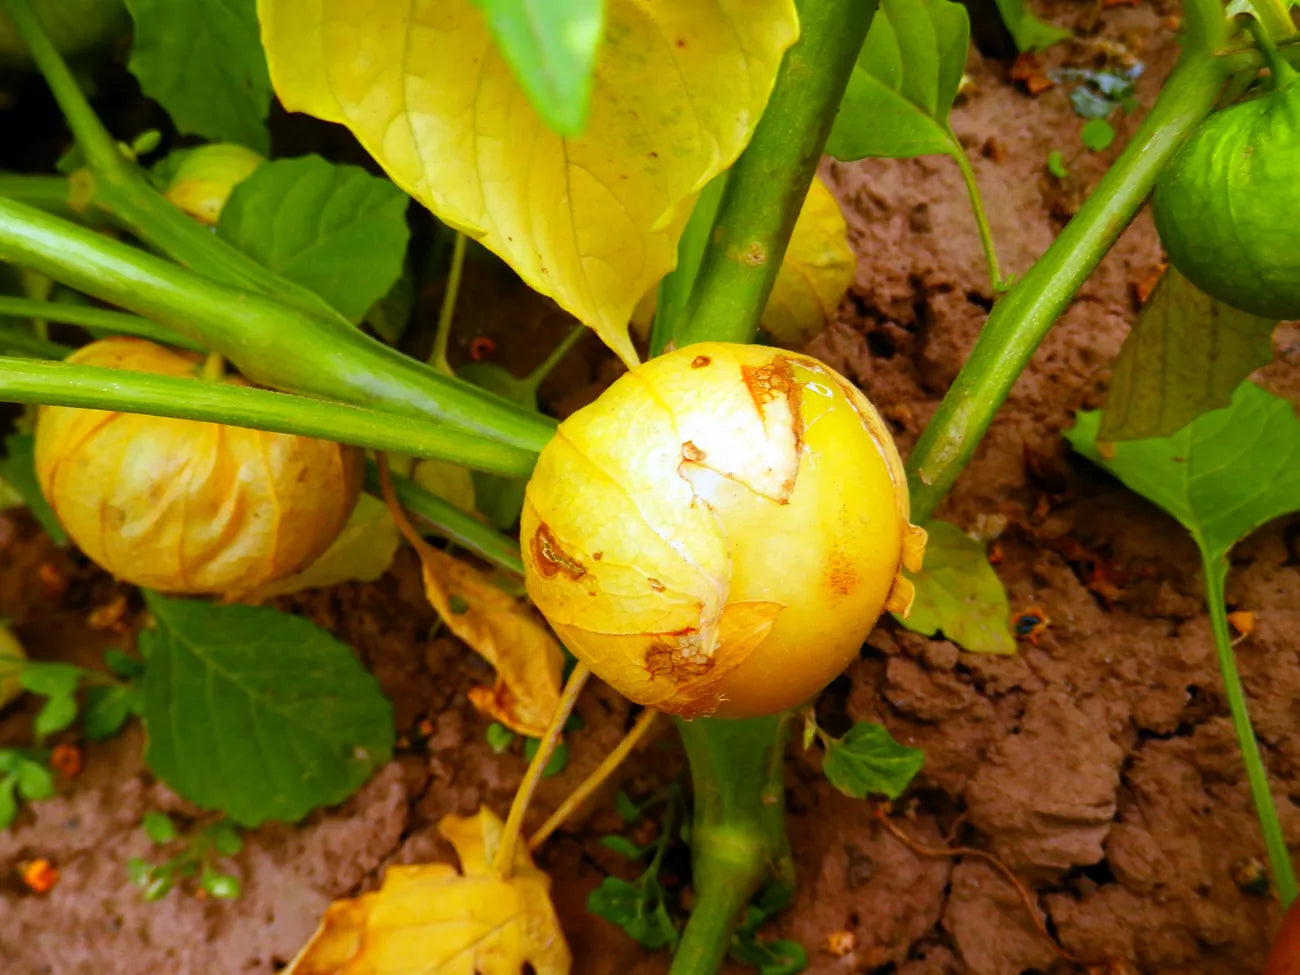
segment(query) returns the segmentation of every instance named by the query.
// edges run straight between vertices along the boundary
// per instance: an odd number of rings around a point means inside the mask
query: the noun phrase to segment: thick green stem
[[[199,420],[321,438],[375,449],[436,458],[480,470],[516,477],[528,475],[536,459],[532,452],[443,425],[362,408],[283,393],[186,378],[89,366],[0,357],[0,396],[4,401],[118,411]]]
[[[970,458],[994,416],[1040,342],[1145,200],[1162,168],[1189,133],[1212,109],[1225,77],[1222,65],[1208,52],[1189,49],[1175,69],[1142,125],[1084,205],[1043,255],[992,311],[972,352],[913,451],[908,463],[913,516],[920,523],[929,518]]]
[[[74,135],[93,176],[92,202],[150,245],[184,265],[227,284],[276,297],[278,301],[335,324],[347,324],[324,300],[309,290],[283,278],[248,257],[180,211],[157,192],[100,122],[59,52],[52,46],[26,0],[0,0],[19,30]]]
[[[16,355],[44,359],[61,359],[73,352],[72,348],[40,338],[27,329],[15,330],[0,324],[0,355]],[[0,387],[0,393],[4,388]]]
[[[167,261],[22,204],[0,199],[0,259],[32,268],[99,299],[135,311],[229,358],[247,377],[261,384],[415,417],[436,419],[537,454],[553,434],[554,422],[471,385],[445,376],[367,336],[344,321],[338,327],[269,298],[208,279]]]
[[[199,352],[206,351],[202,345],[142,317],[85,305],[0,296],[0,315],[37,318],[50,322],[81,326],[99,332],[134,336]]]
[[[733,166],[676,344],[680,347],[702,340],[752,342],[839,104],[877,6],[877,0],[803,0],[798,4],[801,27],[801,37],[784,56],[770,100],[747,148]]]
[[[1225,612],[1225,583],[1229,563],[1224,555],[1207,553],[1202,548],[1207,603],[1210,614],[1217,656],[1233,726],[1263,836],[1273,878],[1284,907],[1289,906],[1297,895],[1297,883],[1285,839],[1268,783],[1267,774],[1249,716],[1245,695],[1237,669]]]
[[[694,794],[691,839],[694,901],[690,918],[674,957],[670,975],[707,975],[718,970],[725,958],[733,930],[752,897],[769,881],[793,883],[794,871],[784,820],[783,759],[789,724],[789,714],[739,721],[704,719],[676,722],[690,763]]]
[[[524,571],[519,547],[516,541],[496,531],[476,517],[463,511],[448,501],[430,492],[412,480],[390,472],[394,493],[405,509],[428,521],[436,532],[500,568],[522,576]],[[377,466],[368,461],[366,473],[366,490],[377,496],[382,496]]]
[[[12,199],[67,217],[76,215],[70,203],[71,189],[69,178],[60,176],[32,175],[1,173],[0,178],[0,197]]]

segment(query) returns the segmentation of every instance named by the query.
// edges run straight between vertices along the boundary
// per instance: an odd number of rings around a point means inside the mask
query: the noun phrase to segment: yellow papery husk
[[[794,706],[815,694],[852,660],[881,611],[907,612],[912,588],[899,570],[919,568],[925,533],[910,524],[904,467],[886,427],[867,399],[843,377],[812,357],[762,347],[704,342],[652,360],[619,379],[600,399],[567,419],[541,455],[527,490],[521,528],[528,593],[565,643],[592,671],[634,701],[686,716],[750,717]]]
[[[123,581],[162,592],[221,595],[231,600],[305,568],[326,550],[344,526],[360,492],[364,458],[359,450],[327,441],[190,420],[62,407],[41,407],[36,425],[35,466],[40,488],[71,539],[93,560]],[[182,377],[195,375],[199,357],[135,338],[110,338],[82,347],[67,362]]]
[[[291,964],[284,975],[519,975],[528,964],[537,975],[567,975],[571,967],[571,956],[550,900],[550,877],[535,866],[521,844],[508,876],[491,868],[492,860],[501,840],[502,822],[484,806],[474,817],[445,816],[437,828],[455,848],[462,867],[459,873],[447,863],[389,867],[379,891],[332,903],[314,937]]]

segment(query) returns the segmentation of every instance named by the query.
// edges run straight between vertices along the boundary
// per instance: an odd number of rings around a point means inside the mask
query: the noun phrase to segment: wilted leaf
[[[528,283],[591,326],[628,363],[637,359],[625,329],[635,303],[674,263],[676,245],[694,196],[712,176],[729,166],[747,142],[768,98],[782,54],[798,34],[793,0],[679,0],[651,5],[630,0],[608,0],[604,39],[597,53],[589,119],[580,137],[566,138],[551,131],[530,104],[494,43],[483,17],[470,0],[260,0],[263,34],[275,87],[287,108],[346,124],[401,186],[445,220],[503,257]]]
[[[964,7],[948,0],[882,0],[868,33],[826,145],[826,152],[838,159],[851,160],[867,157],[901,158],[930,154],[958,155],[963,151],[947,122],[965,65],[969,38],[969,19]]]
[[[929,536],[922,570],[918,573],[904,572],[916,588],[914,600],[908,617],[895,617],[906,629],[932,636],[942,631],[943,635],[967,651],[978,653],[1012,654],[1017,647],[1008,627],[1010,611],[1006,592],[988,560],[984,545],[949,523],[932,520],[925,525]]]
[[[528,0],[473,0],[485,16],[498,48],[511,67],[533,106],[551,128],[565,135],[578,135],[586,121],[596,50],[602,35],[604,0],[569,0],[563,5],[538,5]]]
[[[500,589],[475,568],[429,545],[415,532],[391,495],[387,495],[396,523],[421,560],[426,596],[445,624],[457,636],[494,666],[498,674],[494,687],[473,687],[468,694],[475,707],[518,733],[537,739],[543,736],[558,706],[564,655],[558,643],[532,613],[529,606]]]
[[[455,848],[461,863],[461,873],[447,863],[389,867],[380,890],[353,899],[334,902],[326,911],[318,930],[284,975],[510,975],[519,975],[528,964],[537,975],[568,975],[572,960],[550,900],[550,878],[534,866],[522,846],[518,848],[509,877],[493,869],[492,862],[501,840],[502,822],[483,806],[474,817],[445,816],[437,828]]]
[[[0,476],[7,488],[12,489],[27,506],[40,525],[57,545],[66,545],[68,540],[65,532],[41,490],[36,477],[34,460],[35,446],[34,437],[29,434],[13,434],[4,439],[5,454],[0,460]]]
[[[1202,413],[1229,405],[1234,390],[1254,370],[1272,359],[1271,335],[1275,322],[1238,310],[1209,297],[1170,266],[1161,276],[1151,296],[1143,306],[1116,360],[1098,436],[1107,441],[1168,437]]]
[[[538,738],[544,733],[559,702],[563,654],[558,643],[534,617],[527,605],[502,591],[471,566],[422,542],[416,549],[421,558],[425,590],[430,602],[451,631],[492,664],[498,673],[494,687],[473,687],[469,697],[477,708],[519,733]]]
[[[401,536],[385,503],[363,493],[343,529],[326,551],[303,571],[260,588],[243,597],[242,601],[255,604],[274,596],[330,586],[349,581],[369,582],[377,579],[388,570],[400,545]]]
[[[1073,448],[1184,524],[1210,562],[1224,555],[1240,539],[1269,520],[1300,509],[1300,422],[1291,403],[1247,381],[1238,386],[1227,408],[1203,413],[1171,436],[1159,439],[1124,441],[1109,445],[1104,453],[1097,447],[1099,415],[1096,411],[1079,412],[1075,427],[1065,433]]]
[[[136,27],[129,66],[146,95],[163,105],[180,132],[240,143],[264,154],[269,151],[269,135],[265,124],[272,90],[258,33],[256,0],[221,0],[217,2],[194,2],[190,0],[126,0]]]
[[[147,765],[178,794],[206,808],[220,809],[240,825],[255,826],[268,819],[294,822],[318,806],[343,801],[391,756],[394,733],[391,705],[348,647],[305,619],[263,608],[166,598],[146,590],[146,603],[158,627],[140,634],[146,661],[142,713],[148,736]]]
[[[821,332],[834,317],[840,301],[854,278],[855,256],[847,241],[847,229],[839,204],[820,178],[814,178],[794,228],[782,263],[761,320],[762,327],[784,345],[802,345]]]
[[[1040,50],[1072,36],[1071,32],[1040,20],[1027,9],[1025,0],[995,0],[999,13],[1018,50],[1023,51]]]
[[[827,740],[823,770],[826,777],[839,791],[856,798],[864,798],[870,794],[881,794],[896,800],[924,764],[924,751],[899,744],[882,725],[869,722],[858,722],[842,738]]]
[[[235,187],[221,212],[217,234],[271,270],[317,293],[351,322],[358,322],[387,294],[401,276],[409,233],[405,215],[409,200],[397,186],[356,166],[333,164],[315,155],[265,162]]]

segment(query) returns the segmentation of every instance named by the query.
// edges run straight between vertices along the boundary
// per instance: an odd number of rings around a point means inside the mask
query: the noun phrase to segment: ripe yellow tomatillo
[[[201,422],[135,414],[42,406],[36,428],[36,472],[42,491],[69,535],[88,556],[122,580],[164,592],[217,593],[232,598],[303,569],[327,548],[342,528],[360,493],[363,457],[358,449],[320,440]],[[71,363],[190,377],[201,367],[198,357],[134,338],[112,338],[89,344],[68,358]]]
[[[703,342],[654,359],[618,379],[597,401],[566,419],[542,453],[527,490],[521,530],[528,593],[568,647],[599,676],[634,701],[686,716],[751,717],[799,705],[847,667],[883,609],[906,612],[913,592],[899,568],[918,569],[926,535],[910,523],[905,475],[891,436],[868,400],[844,378],[814,358],[759,346]]]
[[[266,161],[263,156],[238,144],[228,143],[213,143],[190,150],[172,175],[164,194],[170,202],[204,224],[215,225],[233,189]]]

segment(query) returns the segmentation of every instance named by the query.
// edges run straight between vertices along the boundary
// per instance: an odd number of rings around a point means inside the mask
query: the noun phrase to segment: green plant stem
[[[477,469],[510,476],[527,476],[536,460],[531,452],[443,425],[362,408],[283,393],[187,378],[90,366],[0,357],[0,394],[8,401],[139,413],[212,422],[326,439],[374,449],[437,458]]]
[[[1265,36],[1269,41],[1282,39],[1294,34],[1297,30],[1291,16],[1288,3],[1283,0],[1250,0],[1250,5],[1259,20],[1255,22],[1263,29]]]
[[[59,176],[0,173],[0,197],[12,199],[64,216],[74,216],[75,212],[70,204],[71,188],[69,178]]]
[[[1223,66],[1209,52],[1188,48],[1143,123],[1087,201],[1043,255],[993,309],[971,353],[908,460],[913,520],[925,522],[961,472],[1034,350],[1142,204],[1167,160],[1212,108],[1225,78]]]
[[[18,331],[0,325],[0,353],[42,359],[61,359],[72,353],[75,349],[39,337],[26,330]],[[0,387],[0,394],[3,394],[3,387]]]
[[[769,881],[793,882],[794,869],[785,828],[783,792],[783,757],[791,715],[787,714],[741,721],[702,719],[676,722],[690,765],[695,794],[691,837],[694,904],[674,958],[670,975],[707,975],[718,970],[727,953],[734,927],[751,898]]]
[[[488,525],[413,481],[396,473],[390,473],[395,495],[406,510],[428,521],[437,533],[502,569],[522,576],[524,571],[519,546],[514,540],[494,530]],[[367,461],[365,490],[378,497],[382,495],[377,468],[373,461]]]
[[[1270,72],[1270,86],[1272,90],[1278,90],[1287,86],[1297,78],[1297,71],[1282,56],[1273,42],[1273,36],[1284,36],[1273,34],[1273,28],[1256,20],[1248,19],[1246,26],[1263,55]],[[1295,33],[1286,7],[1279,4],[1280,10],[1275,10],[1271,4],[1260,3],[1256,6],[1256,10],[1271,10],[1275,16],[1280,12],[1285,18],[1285,26],[1289,33]]]
[[[553,434],[555,422],[471,385],[443,375],[367,336],[348,324],[335,331],[305,313],[265,297],[210,280],[167,261],[22,204],[0,199],[0,259],[32,268],[79,291],[143,315],[227,357],[245,376],[257,383],[418,418],[437,420],[537,454]]]
[[[100,332],[134,336],[199,352],[207,351],[203,346],[171,330],[158,325],[144,317],[84,305],[0,296],[0,315],[39,318],[46,321],[80,326]]]
[[[1202,549],[1207,603],[1210,615],[1217,656],[1233,726],[1241,753],[1250,790],[1263,836],[1273,878],[1284,908],[1290,905],[1297,897],[1297,882],[1268,782],[1267,775],[1249,715],[1245,695],[1237,669],[1225,611],[1225,586],[1228,564],[1224,554],[1211,554]]]
[[[956,150],[951,154],[960,171],[966,187],[989,274],[992,288],[995,295],[1003,289],[1003,279],[992,233],[980,190],[970,161],[954,134],[951,138]]]
[[[20,32],[74,135],[93,176],[92,202],[99,208],[156,249],[198,272],[231,285],[267,295],[336,326],[348,324],[325,301],[309,290],[283,278],[241,253],[167,201],[150,183],[100,122],[59,52],[52,45],[26,0],[0,0]]]
[[[451,329],[460,286],[468,237],[463,233],[455,232],[453,247],[447,281],[441,306],[432,351],[428,360],[429,365],[446,375],[454,375],[449,362],[447,354]]]
[[[542,383],[564,358],[585,336],[589,331],[586,325],[578,325],[571,328],[564,338],[552,350],[543,361],[524,378],[523,383],[531,392],[535,399]]]
[[[798,4],[802,35],[783,58],[770,99],[749,144],[732,168],[676,343],[679,347],[703,340],[743,342],[752,341],[835,115],[875,11],[877,0],[802,0]]]

